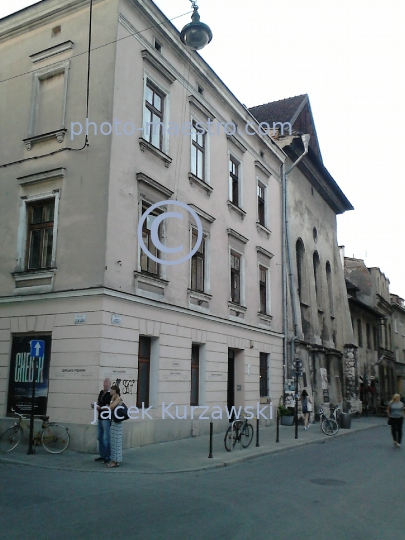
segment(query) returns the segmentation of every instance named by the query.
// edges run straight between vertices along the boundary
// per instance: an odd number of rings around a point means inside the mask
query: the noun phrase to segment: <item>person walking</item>
[[[97,402],[98,420],[98,444],[100,457],[94,459],[97,461],[101,461],[104,463],[109,463],[111,458],[110,455],[110,419],[101,417],[101,413],[103,409],[106,410],[110,403],[111,399],[110,393],[111,381],[108,377],[103,381],[103,389],[100,391]],[[94,410],[94,406],[92,403],[92,407]]]
[[[122,405],[122,400],[120,396],[120,390],[117,385],[113,385],[110,390],[111,396],[111,402],[109,406],[111,410],[111,426],[110,430],[111,450],[111,460],[107,467],[111,468],[118,467],[122,461],[122,421],[116,421],[116,417],[113,411],[120,405]],[[122,415],[121,411],[118,411],[118,417]]]
[[[401,402],[399,394],[394,394],[387,408],[388,420],[391,430],[393,440],[396,447],[400,447],[401,442],[402,438],[402,427],[404,415],[405,413],[404,408],[404,404]]]
[[[304,389],[301,394],[300,400],[302,404],[302,415],[304,419],[304,428],[305,430],[309,429],[310,423],[309,425],[310,409],[312,410],[312,402],[306,390]]]

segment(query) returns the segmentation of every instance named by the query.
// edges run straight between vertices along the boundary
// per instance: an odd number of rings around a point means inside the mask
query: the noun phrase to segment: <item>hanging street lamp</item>
[[[182,42],[188,47],[195,51],[203,49],[212,39],[212,32],[208,25],[201,22],[196,1],[190,0],[194,11],[191,18],[192,22],[188,24],[182,29],[180,37]]]

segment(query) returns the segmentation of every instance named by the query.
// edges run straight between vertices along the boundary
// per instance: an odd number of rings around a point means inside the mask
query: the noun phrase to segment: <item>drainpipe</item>
[[[288,268],[293,319],[294,334],[290,341],[291,345],[291,359],[294,360],[295,352],[295,341],[297,339],[297,329],[298,325],[296,304],[294,295],[293,284],[292,262],[289,238],[288,230],[287,193],[287,176],[298,164],[308,152],[308,148],[310,137],[309,133],[301,136],[304,147],[304,152],[286,172],[284,164],[281,167],[283,206],[282,219],[283,223],[282,232],[283,282],[283,311],[284,341],[283,345],[284,359],[283,382],[284,383],[283,392],[285,399],[285,383],[287,367],[288,343],[288,336],[287,307],[288,303],[287,296],[287,263],[286,259],[288,259]]]

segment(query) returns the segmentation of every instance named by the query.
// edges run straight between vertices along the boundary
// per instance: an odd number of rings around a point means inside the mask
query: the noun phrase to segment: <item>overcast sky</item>
[[[346,255],[365,259],[367,266],[378,266],[391,281],[390,291],[405,297],[404,251],[405,211],[402,160],[403,127],[405,123],[405,79],[404,74],[405,48],[404,44],[405,0],[291,0],[284,2],[261,0],[237,1],[199,0],[200,19],[209,25],[213,32],[213,41],[200,53],[242,103],[249,107],[308,92],[324,163],[355,209],[338,218],[338,243],[346,246]],[[190,0],[155,0],[168,19],[191,11]],[[37,2],[28,0],[1,0],[0,18]],[[191,19],[189,14],[172,22],[180,29]]]

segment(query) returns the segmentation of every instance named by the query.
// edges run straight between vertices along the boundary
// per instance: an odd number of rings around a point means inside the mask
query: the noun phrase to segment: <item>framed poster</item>
[[[12,414],[12,408],[21,413],[31,414],[31,409],[32,391],[34,371],[34,360],[30,355],[30,344],[31,340],[43,340],[45,344],[44,356],[37,360],[38,364],[36,379],[34,410],[34,415],[45,415],[47,408],[48,389],[49,383],[49,370],[51,354],[51,347],[52,335],[44,335],[32,334],[21,336],[13,336],[10,364],[7,409],[7,414]]]

